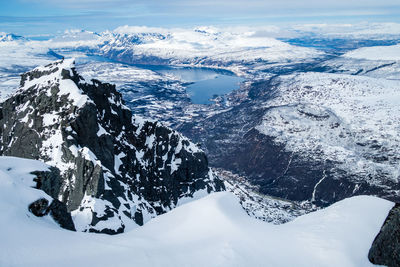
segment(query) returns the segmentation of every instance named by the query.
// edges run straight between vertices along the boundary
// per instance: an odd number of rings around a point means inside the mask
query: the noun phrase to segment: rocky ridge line
[[[0,119],[0,154],[40,160],[56,168],[52,175],[38,176],[37,187],[65,205],[67,210],[72,216],[76,230],[113,234],[123,232],[126,227],[141,225],[153,217],[166,212],[179,205],[179,201],[216,191],[225,190],[222,181],[209,169],[207,159],[203,151],[179,133],[170,129],[155,121],[148,121],[133,115],[125,105],[120,94],[113,85],[94,80],[87,82],[76,72],[72,58],[55,62],[44,67],[39,67],[22,75],[20,88],[14,95],[1,104]]]

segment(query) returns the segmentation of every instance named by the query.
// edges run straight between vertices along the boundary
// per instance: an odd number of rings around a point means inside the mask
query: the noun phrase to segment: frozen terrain
[[[344,56],[352,58],[362,59],[373,60],[381,60],[396,61],[400,61],[400,44],[396,45],[390,46],[385,46],[367,47],[354,50],[347,53]]]
[[[155,64],[159,63],[175,65],[181,64],[185,65],[215,67],[228,69],[238,74],[244,74],[252,72],[254,68],[264,68],[262,63],[277,64],[309,61],[314,58],[323,56],[324,53],[311,48],[294,46],[271,37],[257,35],[255,31],[249,29],[245,31],[237,31],[237,29],[225,30],[212,27],[200,27],[193,29],[164,29],[122,26],[116,29],[108,40],[101,46],[100,53],[105,56],[122,62]]]
[[[367,257],[368,251],[375,236],[378,232],[393,203],[375,197],[359,196],[341,201],[328,208],[302,216],[287,224],[276,226],[250,218],[242,209],[233,195],[229,193],[216,193],[190,203],[183,205],[168,213],[152,220],[144,226],[123,234],[114,236],[73,232],[60,229],[50,217],[36,217],[28,211],[27,206],[38,197],[48,197],[41,191],[30,187],[31,171],[47,168],[42,163],[30,160],[2,157],[0,161],[0,209],[3,215],[0,219],[0,233],[1,239],[0,266],[85,266],[89,265],[106,266],[272,266],[372,266]]]
[[[287,150],[326,160],[337,161],[352,173],[362,173],[366,176],[371,177],[371,183],[377,183],[381,182],[375,177],[382,173],[386,174],[386,178],[398,182],[400,170],[399,171],[397,153],[400,143],[399,129],[400,115],[399,105],[400,97],[400,82],[398,81],[340,74],[334,74],[312,73],[308,73],[279,77],[280,84],[275,91],[276,97],[266,103],[269,108],[265,115],[263,123],[255,128],[261,132],[276,137],[275,141],[284,144]]]

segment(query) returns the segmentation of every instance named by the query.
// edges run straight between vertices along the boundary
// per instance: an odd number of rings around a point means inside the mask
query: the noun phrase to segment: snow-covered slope
[[[373,266],[368,261],[367,255],[372,242],[379,230],[393,203],[373,197],[362,196],[350,198],[337,203],[326,209],[311,213],[284,225],[276,226],[252,219],[242,210],[235,197],[229,193],[217,193],[181,206],[170,212],[154,219],[144,226],[123,234],[114,236],[92,234],[66,231],[57,227],[50,217],[35,217],[27,209],[29,202],[44,195],[38,190],[30,187],[25,183],[19,181],[20,174],[25,178],[30,176],[28,172],[38,168],[44,168],[43,164],[30,161],[25,163],[25,167],[15,172],[16,161],[9,158],[0,158],[0,209],[2,213],[0,217],[0,266],[14,266],[154,266],[272,266],[277,267],[282,266]],[[22,166],[20,160],[17,167]]]
[[[400,100],[400,82],[387,80],[336,74],[308,73],[280,77],[281,83],[276,91],[276,97],[267,104],[271,109],[266,113],[264,123],[257,127],[261,132],[276,137],[276,141],[284,143],[288,150],[305,153],[309,152],[311,156],[321,157],[316,150],[323,151],[328,159],[342,162],[350,168],[360,168],[359,172],[367,172],[376,173],[380,169],[387,174],[396,182],[399,178],[399,172],[396,154],[400,147],[400,137],[399,133],[400,111],[398,104]],[[382,150],[389,159],[378,159],[382,156]]]
[[[399,121],[400,82],[396,81],[346,75],[314,73],[301,74],[279,77],[280,83],[275,92],[275,97],[267,103],[268,109],[264,116],[263,122],[255,128],[265,135],[274,137],[274,141],[283,144],[286,150],[306,158],[324,162],[335,163],[336,168],[343,170],[353,177],[355,184],[353,193],[357,192],[360,188],[359,182],[383,188],[387,197],[394,198],[398,197],[398,184],[400,177],[399,160],[396,153],[400,148]],[[312,201],[318,193],[317,186],[324,181],[324,174],[314,188]],[[339,171],[334,171],[332,175],[339,181],[343,178]]]
[[[218,169],[218,176],[224,180],[226,191],[231,192],[236,196],[243,208],[249,216],[269,223],[278,224],[282,224],[291,221],[297,217],[316,210],[316,207],[306,202],[301,203],[287,200],[265,195],[259,193],[259,187],[252,184],[245,178],[223,169]]]
[[[366,47],[357,49],[344,54],[345,57],[361,59],[374,60],[400,61],[400,44],[396,45],[390,46],[384,46]]]

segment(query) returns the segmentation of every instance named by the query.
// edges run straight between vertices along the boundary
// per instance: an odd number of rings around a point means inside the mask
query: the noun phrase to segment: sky
[[[99,32],[106,30],[112,30],[121,25],[130,25],[160,27],[190,27],[202,25],[212,25],[216,26],[227,25],[231,26],[240,25],[271,25],[317,23],[346,23],[369,22],[400,22],[400,0],[281,0],[164,0],[116,0],[112,1],[102,0],[0,0],[0,32],[6,32],[29,36],[53,35],[62,32],[67,29],[82,29]]]

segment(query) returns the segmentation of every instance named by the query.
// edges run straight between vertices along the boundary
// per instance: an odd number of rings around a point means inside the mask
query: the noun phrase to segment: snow
[[[370,174],[368,182],[376,184],[381,183],[375,177],[377,173],[383,173],[395,182],[399,179],[399,160],[395,157],[400,146],[400,108],[398,104],[400,97],[400,81],[342,74],[315,73],[309,72],[300,74],[280,76],[277,81],[281,82],[276,90],[275,97],[265,103],[265,107],[270,109],[265,113],[262,123],[256,127],[259,132],[274,137],[276,141],[285,145],[286,150],[302,154],[318,160],[332,160],[341,164],[342,168],[354,174],[361,174],[366,177]],[[389,159],[381,162],[372,158],[381,155],[383,150]],[[381,146],[381,150],[374,148],[374,144]]]
[[[393,203],[375,197],[359,196],[341,201],[325,209],[302,216],[289,223],[277,226],[253,219],[248,216],[231,193],[224,192],[211,194],[203,198],[180,206],[166,214],[157,217],[143,226],[122,234],[114,236],[67,231],[56,227],[55,223],[48,217],[38,218],[29,213],[27,205],[45,193],[18,182],[17,175],[7,171],[8,167],[21,166],[17,173],[46,168],[45,164],[34,161],[16,161],[12,158],[2,157],[0,161],[0,209],[2,213],[0,220],[0,266],[85,266],[90,265],[105,266],[228,266],[372,266],[367,259],[368,250],[389,211],[393,207]],[[89,200],[90,206],[108,204]]]
[[[177,207],[202,198],[208,195],[207,189],[202,189],[193,193],[192,197],[183,197],[179,199],[176,205]]]
[[[400,61],[400,44],[396,44],[398,45],[388,46],[382,46],[366,47],[357,49],[349,52],[343,55],[343,56],[351,58],[361,59],[374,60],[381,60]]]
[[[51,72],[47,75],[43,75],[38,78],[34,78],[27,80],[21,88],[23,90],[30,88],[33,86],[39,90],[44,87],[47,88],[50,84],[59,83],[59,91],[58,93],[60,97],[66,95],[67,95],[70,100],[72,104],[81,109],[86,103],[90,102],[88,97],[82,92],[72,80],[68,79],[63,79],[61,74],[62,70],[66,70],[71,72],[71,70],[74,66],[75,58],[70,58],[59,61],[56,61],[54,64],[43,66],[36,67],[33,71],[46,72]],[[47,94],[51,94],[51,90],[48,90]],[[46,122],[50,122],[47,119]]]
[[[108,201],[97,198],[91,196],[85,195],[82,200],[79,208],[71,212],[72,217],[76,230],[81,232],[86,231],[90,228],[98,229],[99,231],[105,228],[112,229],[117,229],[120,227],[121,223],[120,219],[116,216],[114,216],[110,219],[98,223],[94,226],[88,226],[92,223],[93,212],[96,212],[96,216],[100,218],[101,217],[106,215],[105,210],[113,205]]]
[[[119,154],[114,156],[114,167],[115,173],[120,174],[119,167],[120,169],[120,167],[123,163],[121,159],[125,157],[126,155],[126,154],[122,152]]]
[[[145,144],[149,149],[153,149],[151,148],[153,147],[156,136],[154,134],[150,134],[152,135],[146,137],[146,140]]]
[[[61,79],[60,82],[60,87],[59,85],[60,93],[59,91],[60,96],[64,95],[68,95],[68,98],[72,100],[73,105],[77,106],[79,108],[83,107],[85,104],[89,102],[89,100],[88,96],[84,95],[83,93],[76,85],[72,80],[68,79]]]
[[[299,47],[291,45],[270,37],[256,35],[254,31],[250,29],[237,31],[237,29],[227,29],[211,27],[205,27],[190,29],[174,28],[172,29],[122,26],[118,28],[108,35],[109,40],[100,47],[101,54],[106,56],[110,55],[114,59],[125,62],[135,58],[140,61],[141,58],[154,57],[168,62],[172,65],[207,66],[217,68],[223,67],[231,70],[238,74],[243,74],[244,65],[248,63],[252,64],[260,61],[277,62],[301,61],[317,57],[322,56],[324,53],[311,48]]]
[[[103,135],[108,134],[108,132],[99,124],[98,123],[99,130],[97,132],[97,136],[99,136],[99,137]]]
[[[250,217],[270,223],[279,225],[291,221],[297,217],[315,210],[314,208],[306,203],[304,203],[286,200],[270,196],[259,193],[259,187],[250,184],[245,177],[233,173],[222,169],[217,169],[218,177],[224,180],[226,191],[231,192],[238,198],[239,202]],[[211,178],[213,175],[209,174]]]
[[[178,170],[180,165],[182,162],[183,161],[179,158],[175,158],[175,155],[173,155],[171,160],[170,169],[171,167],[170,173],[171,175],[176,171]]]
[[[46,113],[44,114],[43,115],[43,127],[47,127],[53,125],[57,122],[60,117],[58,114],[50,113],[52,114]],[[25,120],[21,120],[26,123],[28,120],[26,119]]]

